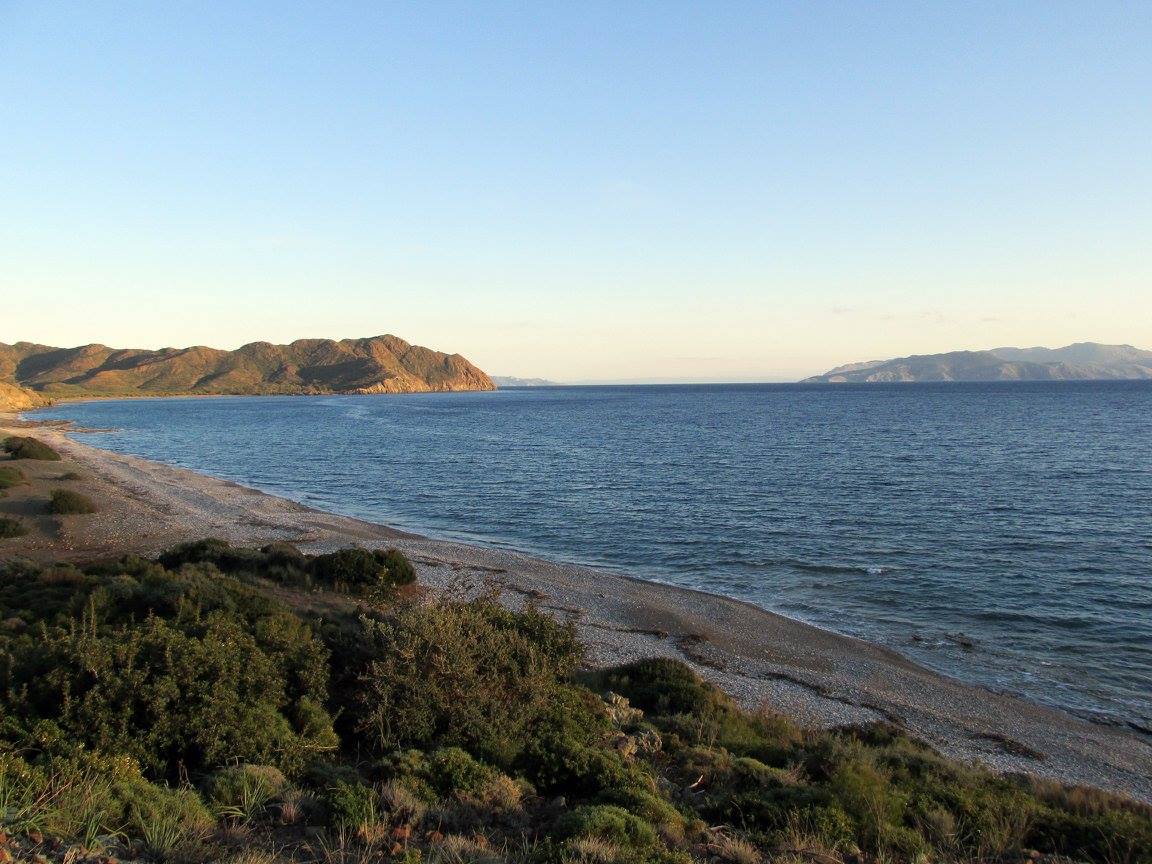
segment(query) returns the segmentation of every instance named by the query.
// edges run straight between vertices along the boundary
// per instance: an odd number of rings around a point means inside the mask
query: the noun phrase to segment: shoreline
[[[115,504],[74,530],[72,522],[54,538],[28,545],[18,554],[83,558],[129,551],[154,552],[181,540],[215,535],[241,546],[287,540],[312,553],[354,544],[399,546],[414,560],[421,583],[437,591],[470,597],[492,590],[510,604],[529,602],[575,623],[595,666],[664,655],[682,660],[750,707],[766,706],[812,727],[881,721],[895,722],[950,756],[1005,772],[1020,772],[1123,792],[1152,803],[1152,741],[1131,729],[1091,722],[1062,711],[933,672],[891,649],[772,612],[741,599],[642,579],[593,566],[547,560],[508,548],[434,538],[320,510],[249,487],[139,457],[116,454],[67,437],[75,431],[52,421],[12,420],[0,414],[0,427],[31,429],[91,474],[103,499]]]

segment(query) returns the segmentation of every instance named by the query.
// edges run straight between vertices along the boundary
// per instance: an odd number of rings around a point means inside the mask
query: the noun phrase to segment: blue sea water
[[[441,537],[501,545],[736,597],[827,628],[877,641],[940,671],[1108,721],[1152,727],[1152,383],[976,384],[829,386],[778,385],[540,388],[497,392],[369,397],[224,398],[76,403],[38,413],[112,431],[87,437],[89,443],[206,472],[325,509]]]

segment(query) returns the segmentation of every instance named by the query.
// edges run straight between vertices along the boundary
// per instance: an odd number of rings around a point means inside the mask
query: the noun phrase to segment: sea
[[[374,396],[236,397],[76,402],[33,414],[107,430],[82,437],[94,446],[194,469],[330,511],[437,537],[493,545],[733,597],[828,629],[880,643],[940,672],[999,691],[1015,693],[1099,721],[1152,730],[1152,382],[1061,383],[601,386],[509,389],[497,392]]]

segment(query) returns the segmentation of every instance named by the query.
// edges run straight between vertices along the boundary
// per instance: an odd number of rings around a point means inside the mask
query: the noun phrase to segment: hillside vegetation
[[[994,775],[949,761],[890,725],[809,731],[768,710],[750,714],[675,660],[655,659],[604,670],[588,670],[573,628],[529,607],[514,612],[488,597],[468,602],[422,596],[407,558],[397,551],[350,550],[310,557],[283,543],[252,551],[209,540],[172,549],[155,560],[130,557],[83,566],[7,562],[0,572],[0,860],[106,861],[110,857],[179,862],[619,862],[626,864],[800,862],[1025,861],[1057,855],[1102,864],[1152,863],[1152,810],[1107,794]],[[339,599],[321,619],[305,611],[319,592]]]
[[[333,340],[300,340],[284,346],[258,342],[230,351],[201,347],[156,350],[116,349],[96,344],[66,349],[21,342],[14,345],[0,344],[0,379],[11,391],[22,390],[35,400],[50,397],[204,394],[386,393],[496,389],[489,377],[463,357],[413,345],[392,335],[362,339]]]

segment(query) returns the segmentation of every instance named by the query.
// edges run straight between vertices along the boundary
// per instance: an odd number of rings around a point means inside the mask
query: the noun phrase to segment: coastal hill
[[[22,411],[44,406],[50,401],[33,391],[8,383],[0,381],[0,411]]]
[[[96,344],[72,348],[59,348],[22,342],[12,345],[0,344],[0,384],[8,386],[0,394],[0,404],[12,403],[12,407],[35,407],[15,402],[64,397],[205,394],[311,394],[334,393],[361,394],[443,391],[492,390],[496,387],[488,375],[459,354],[447,354],[411,344],[391,334],[369,338],[340,340],[304,339],[283,346],[258,341],[230,351],[199,346],[156,350],[118,349]]]
[[[512,376],[492,376],[492,379],[497,386],[502,389],[507,388],[516,388],[539,387],[557,386],[557,382],[541,378],[528,378]]]
[[[1078,343],[1061,348],[1000,348],[983,351],[961,351],[848,364],[807,379],[802,383],[877,383],[967,381],[1048,381],[1152,379],[1152,352],[1125,345],[1104,345],[1096,343]]]

